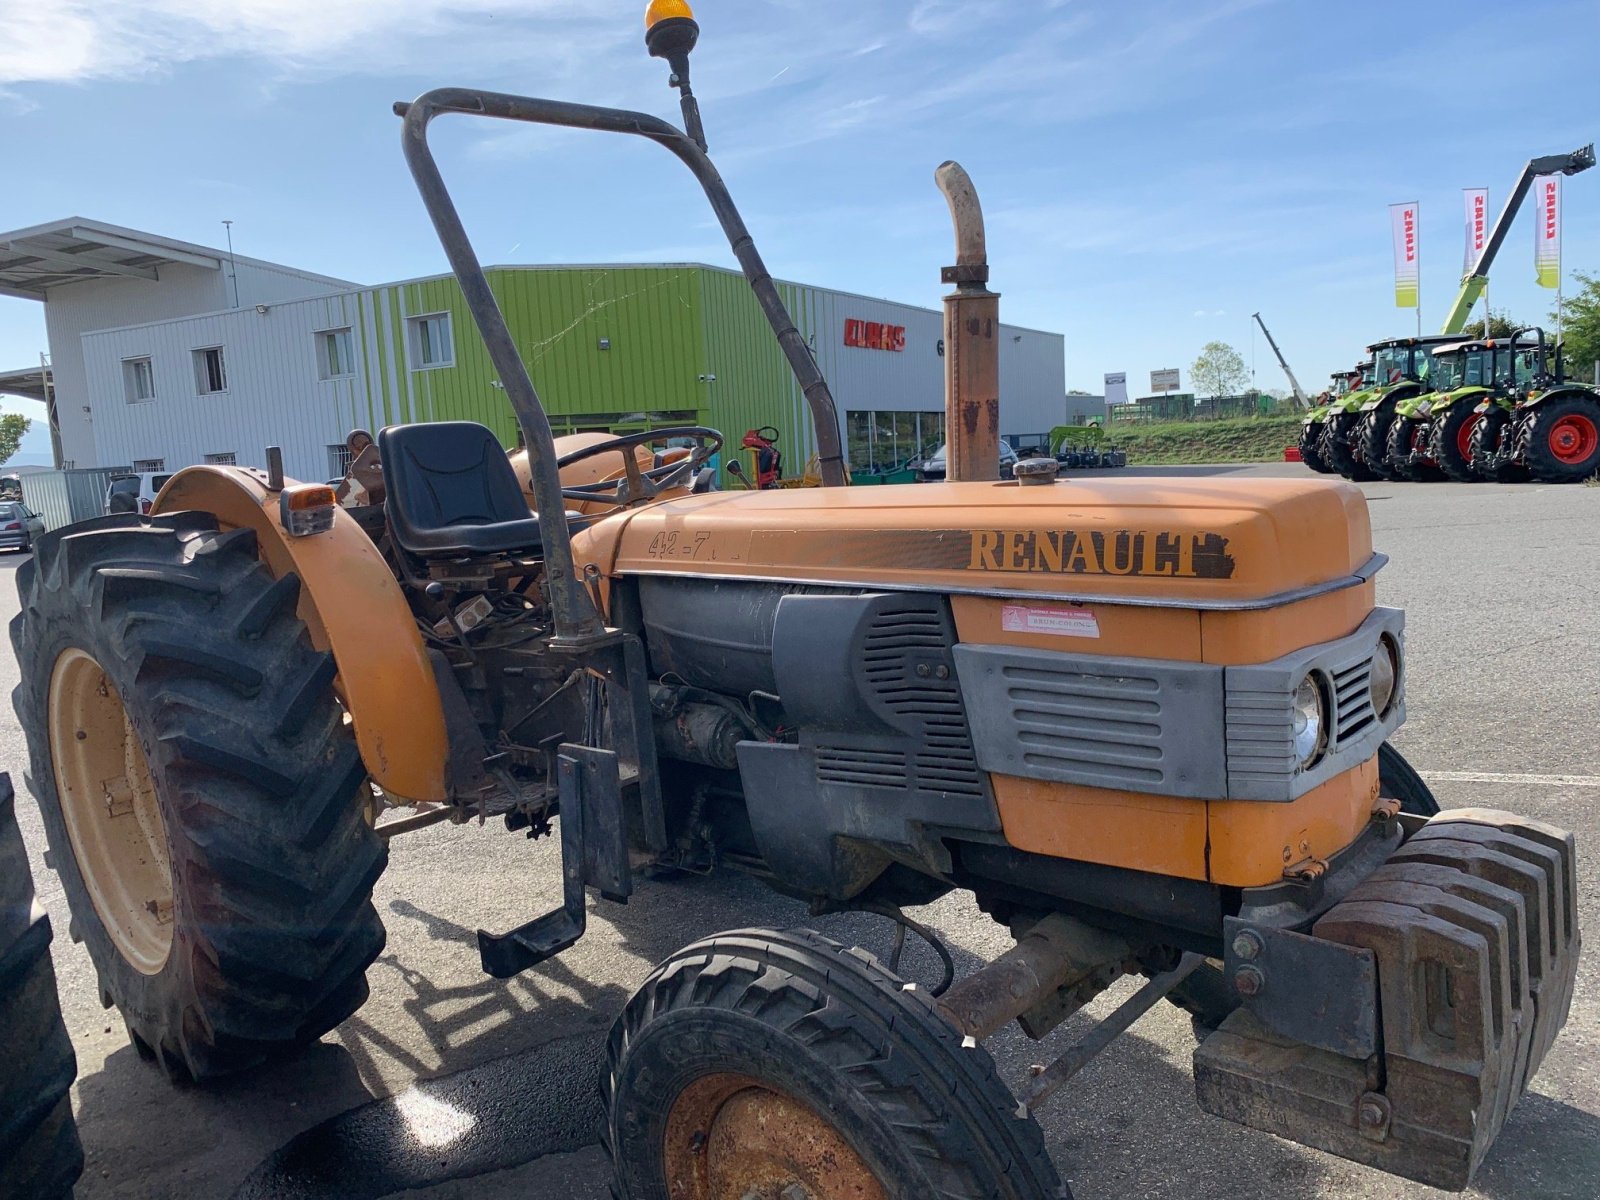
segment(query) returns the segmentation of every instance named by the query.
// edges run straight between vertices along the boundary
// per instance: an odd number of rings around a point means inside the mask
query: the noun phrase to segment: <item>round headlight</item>
[[[1388,715],[1397,691],[1397,683],[1399,675],[1399,660],[1398,649],[1393,639],[1385,633],[1380,639],[1378,650],[1373,659],[1370,676],[1370,698],[1373,709],[1380,719]]]
[[[1327,703],[1324,690],[1315,676],[1309,674],[1301,681],[1294,698],[1293,727],[1294,747],[1302,769],[1308,768],[1322,757],[1327,745]]]

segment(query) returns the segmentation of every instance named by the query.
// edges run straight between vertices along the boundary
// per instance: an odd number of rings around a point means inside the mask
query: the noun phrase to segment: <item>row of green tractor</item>
[[[1462,339],[1458,334],[1392,339],[1369,347],[1371,360],[1336,382],[1338,393],[1306,414],[1299,445],[1302,460],[1315,471],[1341,474],[1353,480],[1432,480],[1573,483],[1600,476],[1600,389],[1566,379],[1559,345],[1552,345],[1539,328],[1528,328],[1499,339]]]
[[[1299,444],[1300,458],[1315,471],[1341,474],[1353,480],[1416,480],[1578,482],[1600,474],[1600,390],[1566,379],[1559,345],[1551,345],[1539,328],[1519,329],[1506,338],[1490,338],[1487,321],[1481,340],[1465,333],[1470,314],[1486,289],[1492,264],[1536,178],[1551,175],[1573,176],[1596,165],[1593,144],[1568,153],[1533,158],[1525,164],[1501,211],[1464,277],[1439,334],[1386,340],[1368,347],[1368,358],[1353,371],[1334,378],[1334,387],[1322,403],[1306,412]]]

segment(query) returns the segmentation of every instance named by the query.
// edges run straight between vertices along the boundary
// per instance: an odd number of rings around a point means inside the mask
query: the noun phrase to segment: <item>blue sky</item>
[[[1393,308],[1387,202],[1420,200],[1424,330],[1436,328],[1460,278],[1462,186],[1488,186],[1494,212],[1527,157],[1568,150],[1600,136],[1600,7],[1588,0],[1482,5],[1271,0],[880,0],[702,0],[695,71],[712,149],[776,275],[936,306],[951,234],[931,173],[948,156],[971,171],[988,212],[993,280],[1005,319],[1066,334],[1068,386],[1099,391],[1103,372],[1125,369],[1136,391],[1155,367],[1188,366],[1206,340],[1224,339],[1252,358],[1252,311],[1261,310],[1303,381],[1314,389],[1371,339],[1414,329],[1414,314]],[[662,65],[643,54],[641,0],[58,0],[11,11],[0,53],[0,111],[7,152],[0,229],[79,214],[215,246],[231,218],[238,252],[369,283],[442,271],[443,260],[402,163],[390,101],[452,83],[676,113]],[[436,126],[444,167],[485,261],[733,261],[686,172],[645,142],[460,120]],[[1545,317],[1554,294],[1533,286],[1531,215],[1525,210],[1493,274],[1492,301],[1531,321]],[[1565,268],[1600,271],[1600,168],[1566,182]],[[44,342],[41,305],[0,298],[0,367],[34,362]],[[1263,341],[1254,339],[1259,385],[1284,382]]]

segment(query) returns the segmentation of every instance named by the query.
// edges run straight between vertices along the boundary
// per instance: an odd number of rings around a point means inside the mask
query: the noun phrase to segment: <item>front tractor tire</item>
[[[1504,483],[1524,482],[1530,477],[1526,467],[1515,460],[1514,455],[1506,452],[1513,449],[1519,431],[1511,413],[1498,406],[1493,406],[1481,416],[1469,435],[1469,457],[1475,474],[1484,479]]]
[[[1600,397],[1585,395],[1553,396],[1533,408],[1522,431],[1522,456],[1535,479],[1546,483],[1572,483],[1594,478],[1600,471]]]
[[[1320,444],[1321,457],[1331,470],[1353,481],[1364,482],[1376,480],[1378,476],[1354,456],[1351,439],[1362,413],[1341,412],[1332,414],[1324,421]]]
[[[1410,477],[1401,472],[1389,456],[1388,434],[1395,422],[1395,412],[1392,401],[1371,411],[1362,413],[1355,427],[1352,437],[1355,456],[1380,478],[1391,482]]]
[[[1431,452],[1440,469],[1448,479],[1458,482],[1480,482],[1481,478],[1472,468],[1472,433],[1482,418],[1471,403],[1458,402],[1434,418]]]
[[[1310,469],[1319,473],[1332,473],[1333,469],[1322,456],[1320,445],[1323,422],[1307,422],[1302,425],[1302,429],[1298,443],[1298,449],[1302,462]]]
[[[208,513],[118,515],[95,519],[39,538],[35,557],[16,572],[22,609],[10,628],[22,679],[13,700],[29,742],[31,779],[73,922],[96,967],[103,1002],[120,1008],[135,1046],[174,1078],[199,1080],[246,1068],[320,1037],[356,1010],[368,995],[364,971],[382,949],[385,935],[369,897],[387,854],[363,816],[364,768],[333,691],[333,657],[314,648],[296,611],[300,581],[291,573],[275,580],[258,560],[255,534],[246,528],[220,532]]]
[[[1443,476],[1435,463],[1429,458],[1414,458],[1418,451],[1427,452],[1423,439],[1427,426],[1415,417],[1397,415],[1389,426],[1387,436],[1387,461],[1399,480],[1421,482],[1438,480]]]
[[[808,931],[747,930],[718,935],[683,948],[657,967],[620,1015],[610,1034],[602,1091],[607,1110],[603,1138],[614,1168],[614,1195],[620,1200],[711,1200],[802,1195],[814,1200],[896,1200],[913,1197],[973,1200],[1071,1200],[1044,1147],[1041,1129],[1000,1080],[988,1051],[968,1043],[923,990],[907,986],[870,955]]]

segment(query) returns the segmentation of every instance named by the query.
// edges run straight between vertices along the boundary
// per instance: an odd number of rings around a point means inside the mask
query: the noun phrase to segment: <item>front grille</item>
[[[1173,796],[1214,797],[1222,793],[1222,674],[1215,666],[1142,659],[1115,658],[1010,647],[961,645],[956,650],[967,707],[978,741],[980,765],[989,771],[1049,781]]]
[[[1376,721],[1377,716],[1371,701],[1371,672],[1373,660],[1369,655],[1358,663],[1333,674],[1334,690],[1334,722],[1336,743],[1342,744],[1358,736]]]

